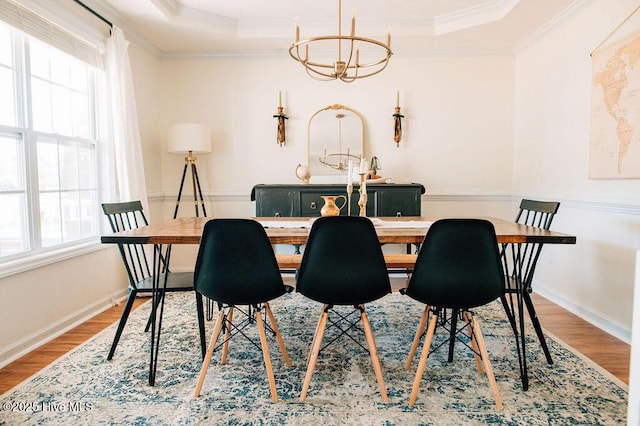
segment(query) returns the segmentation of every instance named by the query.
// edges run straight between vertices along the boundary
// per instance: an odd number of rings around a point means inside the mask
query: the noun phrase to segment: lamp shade
[[[211,150],[211,144],[210,131],[205,125],[194,123],[181,123],[170,126],[168,133],[168,152],[177,154],[190,152],[195,153],[209,153]]]

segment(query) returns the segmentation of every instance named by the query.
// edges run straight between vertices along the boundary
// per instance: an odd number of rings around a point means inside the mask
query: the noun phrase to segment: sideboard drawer
[[[324,200],[322,199],[322,195],[334,195],[332,194],[322,194],[314,192],[300,192],[300,216],[309,217],[313,217],[320,216],[320,210],[324,204]]]
[[[261,217],[290,217],[297,216],[295,206],[295,201],[298,194],[294,191],[283,190],[281,191],[260,191],[256,193],[256,216]]]
[[[400,189],[393,191],[380,191],[376,193],[377,197],[377,201],[376,205],[378,206],[377,216],[420,216],[421,212],[420,203],[420,194],[413,190],[409,189]]]

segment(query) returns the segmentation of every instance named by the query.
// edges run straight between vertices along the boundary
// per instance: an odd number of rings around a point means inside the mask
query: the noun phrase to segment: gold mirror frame
[[[349,158],[353,161],[354,166],[358,166],[360,159],[364,154],[364,122],[362,116],[355,110],[347,106],[339,104],[333,104],[316,111],[310,118],[308,124],[307,145],[307,162],[311,176],[325,175],[344,175],[347,171]],[[335,125],[329,123],[335,120]],[[326,126],[321,126],[326,123],[330,124]]]

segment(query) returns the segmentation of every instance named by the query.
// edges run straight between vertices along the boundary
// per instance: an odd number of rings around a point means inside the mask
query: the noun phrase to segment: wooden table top
[[[101,236],[102,243],[165,244],[199,244],[204,225],[212,217],[183,217],[142,227],[133,230]],[[376,227],[376,231],[381,243],[390,244],[413,244],[422,243],[429,224],[437,219],[424,217],[381,217],[372,219]],[[491,217],[480,217],[493,223],[499,243],[535,243],[558,244],[576,244],[575,236],[524,225],[509,221]],[[262,223],[272,244],[305,244],[307,240],[313,218],[301,217],[285,218],[259,217],[254,219]]]

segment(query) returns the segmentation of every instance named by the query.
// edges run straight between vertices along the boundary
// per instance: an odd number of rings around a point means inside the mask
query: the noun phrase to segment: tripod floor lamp
[[[177,217],[188,167],[190,168],[194,199],[195,217],[199,217],[199,206],[201,206],[203,216],[207,216],[196,165],[196,158],[193,154],[209,153],[211,150],[211,145],[210,130],[205,126],[201,124],[191,123],[180,123],[170,126],[168,134],[168,152],[176,154],[186,154],[185,161],[173,218]]]

